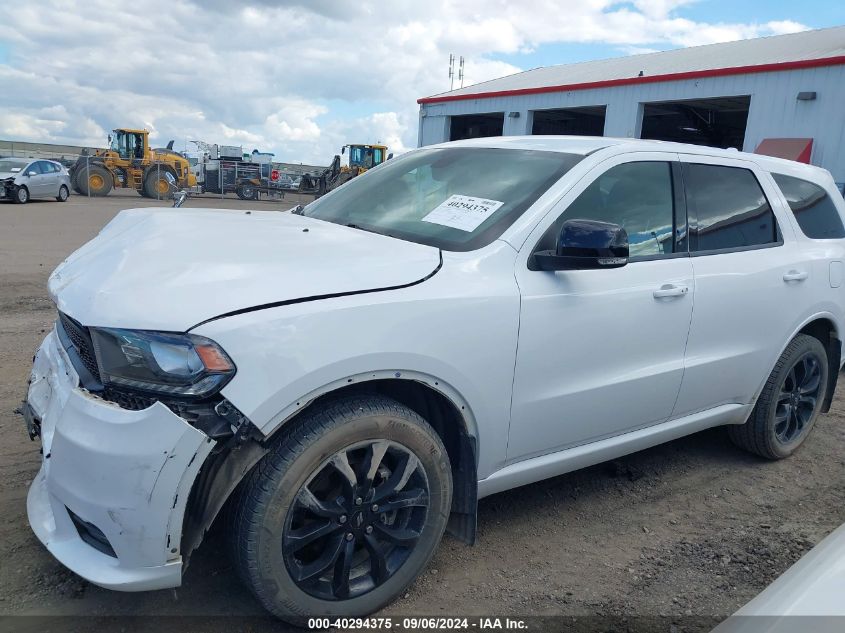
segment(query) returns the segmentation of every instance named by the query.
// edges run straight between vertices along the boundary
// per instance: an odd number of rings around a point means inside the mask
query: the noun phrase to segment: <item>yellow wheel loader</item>
[[[198,183],[187,158],[172,149],[173,141],[169,143],[167,148],[151,149],[148,142],[149,134],[148,130],[126,129],[116,129],[109,137],[109,149],[100,150],[89,156],[82,155],[70,169],[71,183],[77,193],[84,195],[101,196],[107,195],[113,188],[133,188],[144,197],[166,199],[177,189],[192,187]]]
[[[338,187],[344,183],[391,158],[393,154],[388,154],[388,147],[383,145],[351,144],[342,146],[342,155],[349,148],[349,159],[347,165],[341,165],[341,158],[339,154],[335,156],[330,166],[320,174],[303,176],[300,182],[299,189],[300,193],[312,194],[318,197]]]

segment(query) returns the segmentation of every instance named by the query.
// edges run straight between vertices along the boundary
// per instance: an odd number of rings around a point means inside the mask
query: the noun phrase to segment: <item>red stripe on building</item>
[[[547,93],[583,90],[618,86],[664,82],[747,74],[765,73],[845,64],[845,55],[816,59],[712,69],[647,76],[548,86],[477,93],[426,97],[418,99],[417,104],[426,104],[465,100]]]

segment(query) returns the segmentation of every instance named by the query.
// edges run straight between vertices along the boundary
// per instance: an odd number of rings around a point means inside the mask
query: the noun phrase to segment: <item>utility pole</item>
[[[460,81],[460,87],[463,88],[464,86],[464,57],[462,56],[460,57],[459,66],[458,77]]]
[[[449,61],[449,65],[448,76],[450,80],[450,91],[453,90],[454,84],[454,66],[455,58],[454,54],[450,54]]]

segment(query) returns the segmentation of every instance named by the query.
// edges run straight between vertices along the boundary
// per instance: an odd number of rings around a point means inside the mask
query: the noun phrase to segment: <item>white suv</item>
[[[60,317],[36,354],[24,413],[32,437],[40,435],[45,459],[27,499],[32,529],[58,560],[95,584],[125,591],[178,586],[189,557],[226,503],[235,566],[261,602],[282,619],[301,623],[308,614],[348,616],[370,613],[395,599],[427,565],[445,529],[473,543],[477,499],[722,424],[737,444],[768,459],[787,457],[805,440],[819,412],[828,411],[842,359],[841,342],[845,325],[843,201],[827,171],[766,157],[685,145],[585,137],[509,137],[472,140],[418,149],[390,161],[294,213],[141,209],[121,212],[97,237],[60,264],[48,283]]]

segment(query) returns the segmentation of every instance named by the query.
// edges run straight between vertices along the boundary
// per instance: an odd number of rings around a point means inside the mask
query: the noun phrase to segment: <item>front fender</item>
[[[445,395],[465,416],[468,431],[479,441],[478,476],[485,477],[504,464],[510,420],[510,404],[519,320],[519,295],[513,275],[513,250],[503,243],[500,248],[508,250],[497,264],[474,260],[471,267],[445,264],[440,273],[425,282],[410,288],[317,300],[249,312],[203,323],[192,331],[219,342],[239,368],[233,380],[224,388],[223,395],[248,417],[265,436],[318,396],[355,382],[393,378],[421,381]]]

